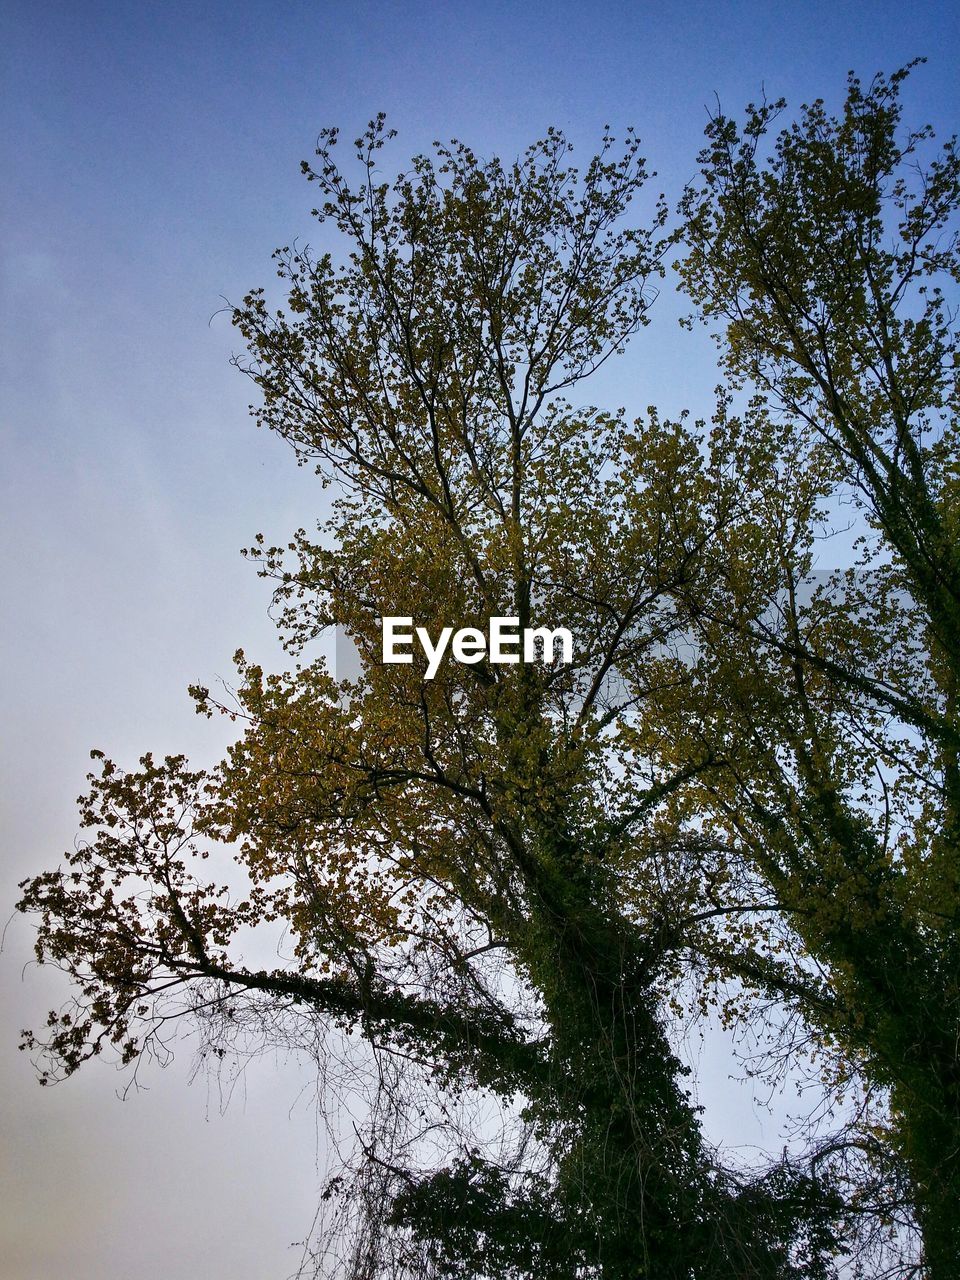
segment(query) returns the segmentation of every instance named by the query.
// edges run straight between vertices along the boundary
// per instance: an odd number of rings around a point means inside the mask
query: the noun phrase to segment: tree
[[[693,433],[653,418],[637,424],[563,398],[644,325],[663,251],[661,203],[647,231],[624,227],[624,213],[646,177],[633,135],[617,157],[610,136],[581,176],[568,166],[568,143],[554,131],[509,167],[452,143],[387,185],[375,169],[388,136],[380,118],[357,144],[363,182],[352,190],[332,159],[336,131],[321,136],[318,166],[303,166],[323,197],[317,215],[350,246],[343,263],[293,246],[276,254],[287,308],[272,313],[258,290],[235,313],[263,399],[259,417],[339,491],[319,540],[300,531],[285,550],[259,540],[252,553],[275,585],[288,645],[298,655],[333,622],[350,632],[364,660],[361,679],[338,683],[320,659],[272,676],[238,655],[242,684],[230,706],[195,688],[199,710],[239,716],[244,731],[219,769],[201,775],[176,756],[125,772],[101,756],[81,813],[93,836],[59,869],[25,882],[22,909],[39,913],[38,958],[63,966],[77,985],[73,1007],[50,1017],[47,1071],[69,1074],[110,1044],[129,1062],[159,1049],[166,1022],[185,1015],[199,1021],[218,1055],[243,1031],[299,1041],[340,1033],[339,1051],[367,1064],[376,1086],[356,1165],[328,1187],[331,1201],[364,1210],[339,1252],[348,1275],[683,1277],[824,1277],[841,1246],[834,1228],[842,1207],[829,1181],[786,1158],[746,1175],[722,1168],[704,1139],[667,1031],[665,996],[702,900],[702,866],[712,855],[691,812],[664,806],[713,762],[708,752],[660,767],[645,707],[687,681],[679,605],[692,563],[711,539],[691,504],[699,457]],[[449,662],[430,680],[422,663],[380,663],[380,618],[409,615],[430,631],[498,616],[570,629],[579,641],[573,664]],[[241,935],[276,921],[295,939],[291,961],[271,970],[243,964]],[[230,845],[250,882],[241,899],[203,877],[208,852]],[[471,1122],[477,1097],[489,1108]]]
[[[700,648],[700,667],[685,691],[682,716],[664,702],[659,716],[676,730],[661,763],[708,751],[720,763],[691,781],[686,799],[729,852],[728,877],[718,890],[718,908],[727,907],[752,879],[777,909],[761,932],[724,933],[701,937],[695,946],[756,990],[787,1000],[841,1057],[841,1083],[859,1071],[888,1113],[856,1126],[846,1139],[886,1164],[888,1179],[901,1178],[922,1237],[925,1276],[953,1277],[960,1262],[960,800],[958,688],[960,677],[960,479],[957,312],[949,294],[960,280],[960,162],[952,140],[930,157],[931,130],[902,131],[900,91],[910,67],[864,86],[851,75],[843,113],[832,119],[818,100],[769,142],[782,102],[749,107],[742,125],[720,114],[710,122],[701,186],[688,189],[684,203],[682,279],[706,321],[720,321],[723,359],[734,384],[755,394],[756,441],[740,454],[753,498],[685,588],[687,616]],[[855,568],[810,591],[816,504],[840,492],[860,510],[864,531]],[[888,1180],[883,1197],[891,1213],[898,1199]],[[715,499],[704,510],[704,528],[715,518]],[[751,534],[765,544],[751,554]]]

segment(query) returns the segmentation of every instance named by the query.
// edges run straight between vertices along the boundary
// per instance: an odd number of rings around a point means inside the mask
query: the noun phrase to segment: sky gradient
[[[200,765],[213,762],[227,739],[226,727],[196,718],[185,685],[228,677],[237,646],[269,664],[280,660],[268,613],[269,591],[237,553],[261,530],[274,541],[323,515],[323,493],[282,443],[256,431],[245,410],[255,388],[229,364],[240,345],[222,308],[272,277],[271,250],[297,236],[317,243],[309,190],[298,171],[324,125],[339,124],[349,140],[381,109],[399,134],[383,164],[397,168],[436,138],[460,137],[480,154],[513,156],[552,125],[564,129],[586,159],[607,125],[637,127],[658,189],[674,200],[691,177],[709,110],[737,111],[760,95],[840,105],[848,68],[865,78],[926,55],[904,92],[907,119],[948,133],[959,121],[960,10],[941,0],[910,10],[900,3],[419,3],[24,3],[6,0],[0,18],[3,171],[0,250],[0,515],[3,531],[0,908],[6,921],[23,877],[55,865],[78,831],[75,806],[93,745],[129,765],[144,751],[187,751]],[[146,1091],[116,1100],[125,1079],[100,1062],[61,1088],[41,1091],[16,1043],[19,1027],[39,1023],[63,988],[29,962],[32,930],[19,916],[8,925],[0,965],[4,1017],[0,1037],[0,1280],[281,1279],[295,1270],[316,1204],[322,1143],[315,1127],[308,1070],[270,1059],[253,1066],[223,1113],[216,1084],[201,1074],[189,1090],[190,1044],[168,1072],[146,1072]],[[648,404],[709,414],[716,375],[707,338],[678,331],[679,305],[666,286],[648,328],[590,393],[639,414]],[[726,1087],[719,1057],[701,1085],[718,1130],[747,1142],[776,1141],[773,1121]]]

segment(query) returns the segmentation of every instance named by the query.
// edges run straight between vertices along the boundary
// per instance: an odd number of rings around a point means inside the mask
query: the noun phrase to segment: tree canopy
[[[953,1275],[960,1257],[960,1058],[960,855],[957,693],[960,590],[957,310],[960,163],[952,139],[935,158],[924,153],[932,131],[902,131],[899,91],[909,68],[864,87],[852,77],[843,115],[833,120],[818,101],[777,137],[772,154],[762,159],[762,145],[782,102],[750,109],[741,128],[721,117],[712,121],[704,163],[705,187],[686,195],[684,282],[706,316],[723,321],[724,361],[732,377],[755,386],[796,437],[814,440],[863,516],[864,534],[856,566],[800,604],[805,565],[788,536],[774,548],[784,602],[774,625],[755,614],[734,632],[707,622],[704,637],[716,668],[704,686],[704,711],[740,759],[714,796],[747,856],[776,895],[818,976],[811,987],[809,962],[791,977],[805,1017],[853,1061],[890,1106],[883,1140],[906,1172],[930,1276]],[[739,691],[745,674],[751,683],[748,700]]]
[[[243,730],[219,768],[198,773],[180,756],[122,769],[100,754],[81,813],[90,836],[60,868],[25,882],[22,909],[39,914],[38,955],[70,973],[76,997],[29,1046],[44,1049],[45,1078],[70,1073],[111,1045],[127,1063],[160,1050],[169,1020],[194,1019],[217,1055],[247,1036],[315,1048],[329,1087],[364,1091],[368,1122],[327,1189],[329,1231],[317,1249],[322,1274],[350,1276],[780,1278],[907,1274],[918,1259],[930,1280],[956,1275],[960,1178],[960,797],[957,356],[949,289],[960,280],[955,224],[960,174],[952,143],[930,160],[928,132],[902,133],[898,95],[906,72],[850,85],[842,117],[816,102],[770,142],[782,102],[748,108],[743,125],[718,114],[674,232],[662,198],[635,217],[648,178],[635,136],[610,137],[581,173],[555,130],[510,165],[451,142],[386,183],[379,172],[392,136],[379,117],[356,144],[357,185],[335,163],[337,131],[326,131],[306,172],[332,248],[318,256],[294,244],[275,255],[287,302],[275,311],[257,289],[233,313],[263,400],[257,416],[337,490],[328,521],[278,547],[259,537],[250,553],[273,583],[292,671],[270,674],[240,653],[235,703],[194,688],[199,711],[236,716]],[[771,1073],[810,1053],[834,1124],[749,1170],[728,1168],[704,1135],[675,1037],[676,1016],[691,1007],[768,1028]],[[706,422],[584,406],[580,386],[643,326],[671,254],[695,307],[717,329],[728,380]],[[431,632],[505,616],[574,635],[573,662],[443,662],[432,679],[420,654],[403,666],[380,662],[381,619],[407,615]],[[839,495],[858,504],[865,532],[855,567],[818,583],[814,557]],[[359,678],[339,680],[311,646],[334,625],[350,635],[362,658]],[[275,968],[245,963],[251,932],[284,926],[293,954]],[[227,847],[247,880],[238,894],[209,874]]]

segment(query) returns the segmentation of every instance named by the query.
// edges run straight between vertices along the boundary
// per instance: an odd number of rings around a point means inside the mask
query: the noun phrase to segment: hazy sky
[[[54,865],[77,832],[75,804],[94,744],[129,764],[144,750],[186,750],[203,764],[215,759],[226,731],[194,716],[185,685],[228,677],[235,648],[276,661],[266,588],[237,553],[261,529],[274,541],[322,514],[322,493],[282,444],[256,431],[245,410],[254,388],[228,364],[239,344],[219,308],[272,277],[271,252],[279,244],[316,235],[299,166],[323,126],[338,123],[349,140],[381,109],[400,133],[393,150],[397,168],[436,137],[459,136],[481,154],[514,153],[555,124],[587,154],[605,126],[636,125],[660,187],[674,197],[692,176],[708,108],[736,110],[762,94],[840,104],[848,68],[866,77],[926,54],[905,95],[911,121],[958,124],[958,13],[955,2],[903,3],[393,3],[4,3],[0,20],[2,184],[0,188],[0,421],[3,430],[2,740],[3,835],[0,908],[6,920],[22,877]],[[316,1203],[318,1145],[304,1070],[271,1060],[255,1066],[223,1115],[214,1086],[202,1076],[188,1089],[189,1044],[170,1071],[147,1073],[148,1091],[117,1101],[123,1078],[100,1062],[63,1087],[41,1091],[16,1043],[19,1027],[39,1022],[61,989],[52,976],[28,966],[32,931],[19,916],[9,924],[0,966],[4,1015],[0,1032],[0,1280],[198,1280],[280,1280],[294,1270]],[[666,293],[627,361],[605,378],[604,393],[639,413],[648,403],[708,413],[715,378],[706,341],[679,333],[676,302]],[[726,1089],[716,1063],[703,1084],[717,1131],[775,1143],[773,1124]]]

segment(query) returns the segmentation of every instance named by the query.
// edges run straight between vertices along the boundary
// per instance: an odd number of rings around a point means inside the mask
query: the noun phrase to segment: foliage
[[[811,592],[809,550],[785,526],[768,550],[769,575],[759,594],[746,599],[732,574],[706,610],[696,589],[690,596],[706,658],[694,738],[726,758],[726,767],[702,784],[704,807],[767,886],[800,942],[798,962],[753,975],[762,986],[796,1001],[806,1019],[890,1100],[888,1143],[906,1168],[930,1277],[955,1275],[960,1245],[955,1207],[960,1199],[960,861],[957,684],[960,673],[960,545],[958,541],[958,346],[950,291],[960,279],[960,163],[953,140],[929,158],[930,130],[902,133],[899,93],[909,68],[864,87],[851,75],[844,114],[833,120],[818,100],[766,147],[782,102],[749,108],[742,127],[720,115],[711,122],[702,161],[705,185],[686,192],[682,278],[706,319],[722,321],[722,351],[731,378],[758,387],[783,424],[780,459],[806,437],[833,461],[838,483],[861,511],[867,531],[854,566]],[[760,489],[772,510],[783,504],[773,472]]]
[[[294,670],[270,675],[238,653],[241,684],[229,706],[197,687],[198,709],[237,716],[244,730],[219,769],[198,774],[179,756],[124,771],[102,758],[82,811],[92,837],[60,869],[25,882],[22,908],[39,913],[38,955],[73,975],[77,1001],[49,1022],[47,1070],[69,1074],[111,1042],[126,1062],[160,1050],[167,1021],[192,1016],[220,1054],[245,1033],[317,1047],[333,1090],[367,1072],[368,1125],[328,1195],[331,1249],[317,1265],[349,1275],[725,1278],[826,1278],[867,1235],[920,1225],[930,1277],[949,1275],[957,1172],[957,733],[956,370],[950,314],[935,281],[957,264],[941,235],[958,195],[953,149],[929,167],[916,198],[895,176],[926,137],[895,146],[900,75],[851,91],[841,123],[814,104],[764,162],[759,149],[779,106],[751,109],[742,134],[723,116],[711,122],[703,188],[685,197],[682,278],[708,318],[722,318],[731,380],[752,390],[741,409],[723,392],[709,425],[576,407],[567,397],[644,324],[667,245],[662,201],[644,231],[624,225],[647,176],[632,133],[619,153],[609,136],[581,176],[555,131],[509,167],[454,142],[386,184],[376,169],[389,136],[379,118],[356,145],[362,180],[353,190],[333,160],[336,131],[326,132],[306,176],[322,193],[317,215],[346,254],[277,251],[288,304],[273,312],[259,289],[234,313],[264,399],[258,417],[338,489],[329,521],[281,549],[259,538],[251,553],[272,580]],[[737,1025],[762,1009],[781,1063],[805,1036],[831,1102],[862,1089],[863,1112],[803,1152],[745,1172],[725,1168],[704,1138],[669,1029],[689,991]],[[381,665],[379,618],[407,614],[431,632],[501,616],[570,630],[578,641],[573,665],[448,663],[428,682],[423,663]],[[845,484],[858,495],[876,531],[858,571],[805,595],[829,504]],[[348,631],[363,658],[360,679],[339,682],[308,649],[333,624]],[[274,969],[243,963],[251,932],[284,927],[293,955]],[[248,882],[241,895],[208,880],[206,858],[228,844]],[[901,247],[887,251],[886,191],[899,212]]]

